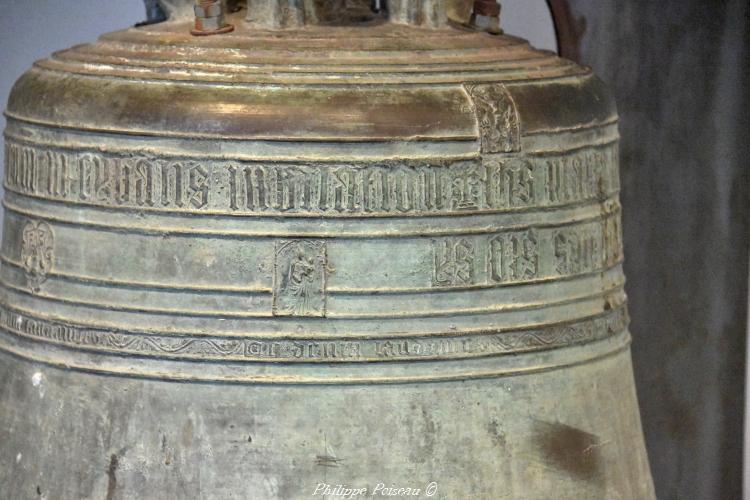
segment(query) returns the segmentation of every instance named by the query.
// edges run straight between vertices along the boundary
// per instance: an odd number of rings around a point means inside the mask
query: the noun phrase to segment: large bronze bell
[[[421,0],[344,1],[250,0],[229,10],[218,1],[163,0],[168,21],[122,31],[40,61],[19,80],[8,103],[5,154],[7,168],[0,303],[0,497],[64,499],[283,499],[402,495],[448,499],[653,499],[631,367],[620,223],[617,114],[611,95],[590,70],[497,32],[497,9],[483,1]]]

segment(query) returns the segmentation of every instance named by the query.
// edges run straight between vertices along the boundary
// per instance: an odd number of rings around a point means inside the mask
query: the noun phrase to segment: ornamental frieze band
[[[327,340],[294,340],[236,339],[201,337],[185,337],[130,333],[69,325],[37,318],[0,305],[0,328],[13,335],[46,341],[77,349],[161,358],[180,358],[235,361],[317,362],[389,360],[429,358],[442,359],[477,357],[547,350],[601,340],[622,332],[627,328],[628,318],[624,306],[617,307],[604,314],[574,322],[499,333],[490,332],[466,336],[401,339]]]
[[[98,206],[200,213],[215,212],[230,214],[286,214],[344,216],[435,214],[555,207],[607,199],[619,190],[616,144],[598,146],[563,154],[509,158],[502,155],[485,155],[482,160],[460,160],[437,163],[404,161],[349,165],[329,164],[268,164],[234,161],[199,161],[188,159],[162,159],[138,155],[120,156],[88,151],[45,149],[7,140],[5,185],[10,191],[52,200]]]

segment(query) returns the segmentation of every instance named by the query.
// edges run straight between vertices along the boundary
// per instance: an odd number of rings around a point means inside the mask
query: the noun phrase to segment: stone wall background
[[[658,498],[663,499],[741,499],[748,280],[750,145],[750,4],[745,0],[569,0],[575,18],[585,19],[581,58],[614,88],[621,115],[621,167],[627,285],[631,306],[634,359],[643,422]]]

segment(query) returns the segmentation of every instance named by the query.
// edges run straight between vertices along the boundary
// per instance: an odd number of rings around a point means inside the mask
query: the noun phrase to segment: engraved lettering
[[[534,166],[529,160],[513,159],[512,160],[496,161],[488,163],[489,186],[488,195],[488,205],[497,208],[512,208],[529,206],[536,202],[537,183],[535,177]]]
[[[448,238],[440,240],[433,241],[435,265],[433,283],[436,286],[457,286],[474,284],[474,267],[475,251],[473,243],[470,240],[462,238]]]
[[[366,207],[368,212],[380,212],[384,210],[384,189],[385,179],[382,171],[378,169],[365,173],[367,185],[366,190]]]
[[[192,165],[189,169],[189,192],[188,197],[189,201],[195,208],[200,209],[204,207],[208,204],[209,190],[210,172],[200,165]]]
[[[238,170],[236,166],[233,165],[228,167],[229,179],[229,205],[231,210],[235,211],[239,209],[238,200],[238,194],[239,196],[238,187],[239,180],[238,177]]]
[[[106,159],[95,157],[92,160],[94,167],[94,190],[96,201],[110,202],[114,201],[113,170],[112,166],[108,160]]]
[[[537,278],[539,267],[539,248],[537,235],[533,229],[528,231],[510,232],[503,233],[493,238],[490,242],[490,252],[491,276],[494,281],[504,283],[520,282]]]
[[[154,357],[184,357],[215,360],[260,360],[267,359],[293,361],[321,360],[330,361],[351,361],[373,359],[388,359],[449,358],[544,350],[594,341],[620,333],[627,327],[628,317],[625,308],[620,306],[600,316],[562,325],[555,325],[508,332],[484,332],[478,335],[464,335],[452,338],[367,340],[351,342],[347,341],[270,340],[184,337],[179,338],[154,334],[144,334],[89,328],[65,324],[28,316],[0,306],[0,324],[7,333],[60,343],[79,349],[100,350],[117,350],[125,353]]]
[[[154,206],[154,167],[151,161],[144,159],[139,159],[135,162],[134,177],[135,202],[137,206]]]
[[[115,160],[117,166],[116,170],[117,174],[114,181],[115,200],[117,204],[128,204],[130,201],[131,190],[130,192],[132,171],[131,167],[127,161],[119,159]]]
[[[451,167],[452,179],[451,193],[452,207],[457,210],[475,210],[480,208],[480,204],[483,197],[484,178],[477,165],[464,163],[460,163]]]
[[[599,265],[600,259],[597,258],[599,248],[592,228],[586,227],[582,228],[562,230],[557,232],[553,238],[555,262],[557,272],[561,275],[570,275],[594,271]]]
[[[162,163],[161,167],[162,177],[161,175],[162,202],[163,206],[170,206],[183,207],[183,165],[180,163]]]
[[[8,139],[6,149],[6,186],[12,191],[56,200],[124,208],[152,208],[171,211],[207,211],[251,214],[284,213],[327,215],[358,214],[362,215],[437,214],[471,211],[498,211],[530,207],[546,208],[588,202],[604,202],[618,191],[616,145],[586,148],[572,153],[506,158],[488,155],[480,162],[464,160],[436,163],[399,161],[350,165],[312,164],[268,164],[241,162],[154,159],[134,154],[121,156],[91,151],[63,151],[23,145]]]
[[[94,196],[94,178],[96,174],[97,167],[101,162],[101,157],[95,156],[91,154],[88,154],[81,157],[78,162],[78,196],[80,200],[84,201],[92,199]]]

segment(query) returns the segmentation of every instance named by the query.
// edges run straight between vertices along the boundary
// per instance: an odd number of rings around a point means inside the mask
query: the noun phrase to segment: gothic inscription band
[[[328,294],[368,290],[378,294],[372,301],[384,301],[396,283],[398,292],[422,293],[429,287],[437,289],[501,288],[505,286],[568,279],[605,271],[622,262],[622,240],[619,203],[604,203],[580,221],[544,226],[521,226],[472,234],[459,228],[456,234],[428,238],[418,235],[400,238],[398,244],[389,250],[390,265],[387,278],[374,287],[367,273],[378,270],[352,263],[352,255],[384,251],[382,244],[369,238],[337,239],[331,247],[324,239],[278,239],[263,237],[243,238],[231,245],[211,243],[211,261],[230,274],[234,268],[222,265],[236,260],[238,251],[248,251],[254,262],[273,264],[273,273],[244,270],[242,283],[254,282],[253,293],[273,295],[273,302],[239,306],[233,298],[223,305],[225,312],[241,315],[260,315],[322,317],[326,315]],[[6,266],[0,280],[6,287],[16,290],[48,281],[50,285],[43,295],[49,300],[58,299],[102,306],[110,310],[131,307],[127,295],[134,285],[153,294],[169,294],[169,307],[186,312],[221,314],[221,309],[198,307],[187,288],[232,295],[232,289],[212,286],[206,279],[204,261],[197,255],[190,265],[187,259],[181,260],[180,277],[162,276],[158,282],[138,284],[131,279],[132,270],[123,270],[104,279],[93,279],[86,269],[61,261],[52,273],[54,230],[64,239],[71,237],[70,226],[45,223],[23,217],[18,219],[18,225],[24,228],[19,257],[14,256],[11,249],[5,249],[2,258]],[[103,243],[96,248],[84,246],[75,253],[93,266],[120,245]],[[143,236],[142,247],[119,249],[122,259],[137,258],[144,248],[157,248],[163,244],[161,236]],[[103,304],[93,287],[108,286],[109,302]],[[333,290],[327,291],[330,269],[337,269]],[[64,298],[58,295],[59,286],[71,280],[77,285],[67,286]],[[346,314],[346,309],[336,309],[334,314]],[[348,276],[342,284],[338,276]]]
[[[447,359],[497,355],[544,350],[600,340],[622,332],[627,328],[628,319],[625,307],[618,307],[605,314],[575,322],[499,333],[489,331],[485,333],[465,336],[404,339],[340,340],[267,340],[247,338],[223,338],[176,336],[132,333],[76,326],[42,319],[0,305],[0,328],[13,334],[50,342],[73,348],[130,354],[152,357],[247,361],[313,362],[388,360],[429,358]]]
[[[433,240],[434,270],[433,286],[438,287],[463,287],[473,285],[503,285],[564,278],[608,269],[620,262],[622,257],[622,238],[619,220],[619,208],[606,213],[603,219],[560,227],[524,229],[505,231],[492,235],[473,237],[446,237]]]
[[[90,151],[59,150],[26,145],[8,139],[6,146],[6,188],[13,192],[52,200],[107,207],[201,213],[339,216],[419,215],[556,207],[606,199],[619,191],[617,171],[617,146],[613,144],[582,149],[567,153],[510,158],[487,154],[482,160],[465,160],[430,162],[408,161],[356,164],[269,164],[234,161],[200,161],[189,159],[157,159],[136,154],[119,156]]]

